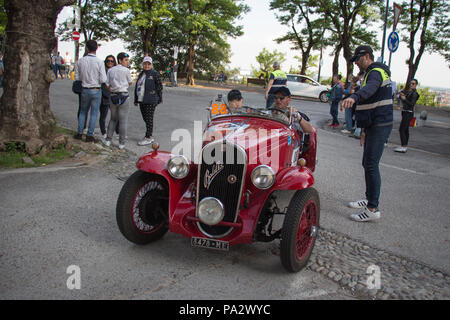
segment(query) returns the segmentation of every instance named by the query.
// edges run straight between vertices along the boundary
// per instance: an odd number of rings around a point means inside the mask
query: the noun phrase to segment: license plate
[[[199,247],[213,249],[225,251],[229,251],[229,242],[217,240],[203,238],[197,237],[192,237],[191,240],[191,245],[194,247]]]

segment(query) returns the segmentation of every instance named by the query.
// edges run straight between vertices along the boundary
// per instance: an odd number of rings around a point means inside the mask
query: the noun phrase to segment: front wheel
[[[319,96],[320,101],[324,103],[328,102],[328,97],[327,92],[323,91],[325,92],[322,92]]]
[[[166,181],[162,177],[142,171],[137,171],[130,176],[123,186],[118,199],[116,207],[116,217],[118,226],[122,234],[130,241],[137,244],[147,244],[161,238],[168,230],[168,208],[169,190]]]
[[[320,210],[320,202],[318,192],[313,188],[310,188],[302,190],[298,190],[291,199],[286,214],[281,233],[280,252],[280,256],[281,262],[285,269],[290,272],[298,272],[306,266],[314,246],[319,226]]]

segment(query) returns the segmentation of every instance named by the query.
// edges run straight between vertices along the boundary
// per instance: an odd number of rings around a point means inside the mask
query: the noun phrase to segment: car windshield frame
[[[293,121],[290,117],[286,116],[288,120],[286,121],[276,116],[270,111],[274,110],[264,108],[260,108],[253,106],[244,106],[239,110],[233,111],[227,106],[227,114],[222,114],[218,113],[214,115],[211,111],[212,111],[210,107],[209,109],[211,121],[212,120],[220,119],[230,117],[246,117],[257,118],[275,121],[283,124],[289,127]]]

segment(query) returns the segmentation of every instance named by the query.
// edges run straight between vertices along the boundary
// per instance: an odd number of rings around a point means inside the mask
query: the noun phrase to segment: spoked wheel
[[[320,202],[318,193],[313,187],[308,189],[300,190],[296,192],[291,200],[287,210],[281,233],[280,256],[282,265],[290,272],[297,272],[306,266],[314,246],[319,226],[320,210]]]
[[[116,217],[118,226],[122,234],[130,241],[137,244],[146,244],[160,239],[168,230],[168,208],[169,190],[164,178],[141,171],[137,171],[130,176],[123,186],[118,199],[116,209]]]

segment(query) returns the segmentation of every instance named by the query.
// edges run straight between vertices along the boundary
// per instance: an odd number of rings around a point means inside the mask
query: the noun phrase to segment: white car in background
[[[299,96],[314,98],[318,99],[322,102],[328,102],[328,98],[327,94],[331,88],[326,86],[322,85],[308,76],[295,74],[287,74],[287,85],[292,95]]]

